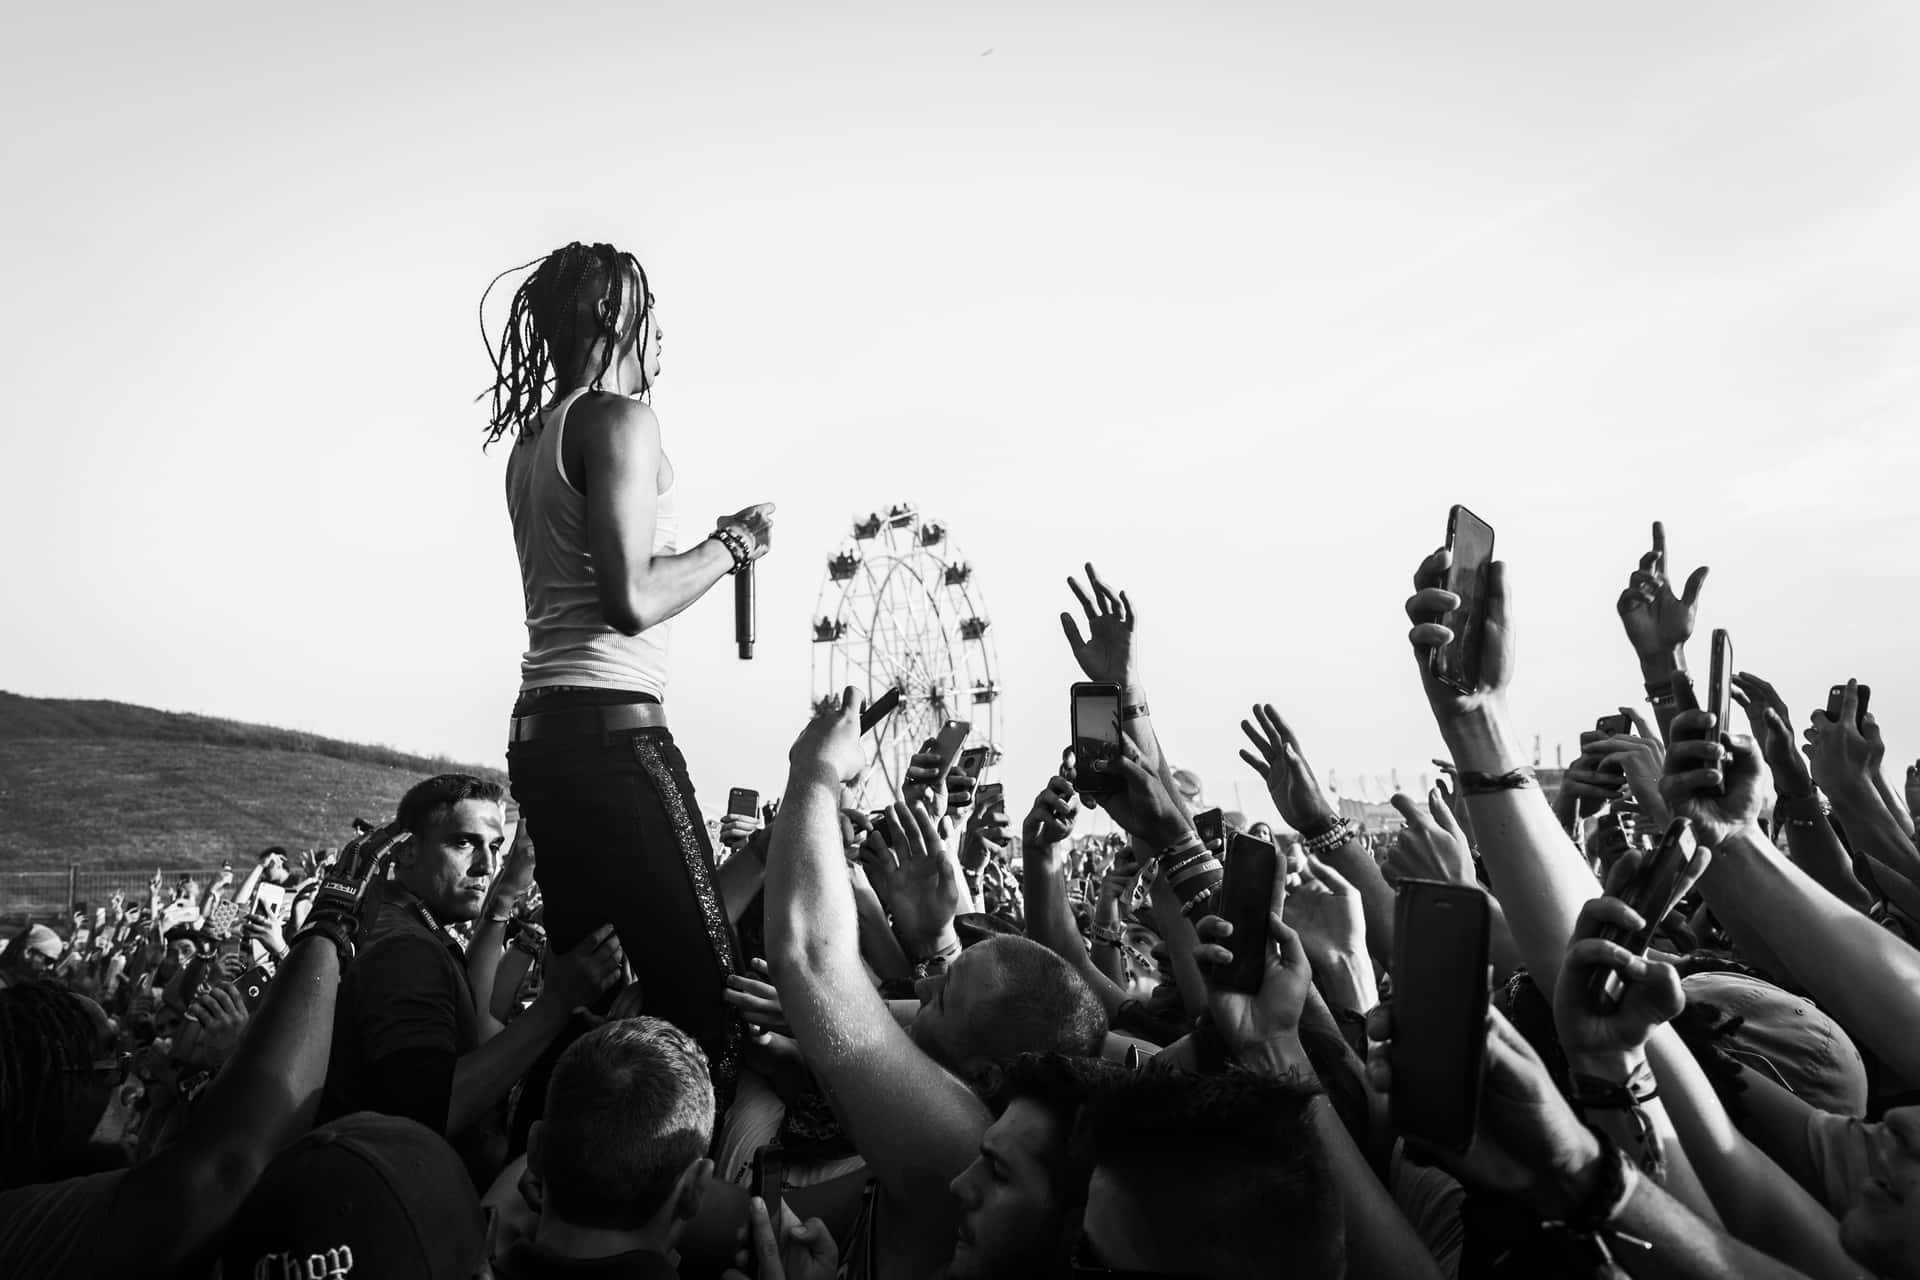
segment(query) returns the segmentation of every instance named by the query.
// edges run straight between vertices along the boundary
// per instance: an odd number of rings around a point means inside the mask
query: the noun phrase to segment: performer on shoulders
[[[729,1092],[737,1058],[738,1025],[720,996],[737,962],[733,929],[714,887],[713,847],[665,715],[669,620],[770,548],[772,504],[759,504],[717,520],[712,534],[680,551],[673,466],[663,450],[660,424],[646,398],[660,370],[661,326],[645,272],[630,252],[575,242],[541,258],[515,294],[497,353],[487,444],[513,434],[505,487],[523,583],[528,639],[507,753],[514,796],[537,844],[536,868],[551,947],[563,952],[603,923],[612,922],[644,988],[644,1012],[671,1020],[701,1041],[723,1094]]]

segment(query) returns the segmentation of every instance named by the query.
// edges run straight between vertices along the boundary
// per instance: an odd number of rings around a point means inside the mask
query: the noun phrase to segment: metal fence
[[[64,934],[75,906],[83,901],[91,909],[107,905],[114,891],[120,892],[127,904],[145,907],[149,901],[151,871],[99,869],[72,865],[62,871],[0,872],[0,920],[16,924],[29,917],[36,921],[54,925]],[[201,893],[221,873],[219,868],[177,868],[163,870],[163,897],[170,899],[172,886],[182,875],[192,878]]]

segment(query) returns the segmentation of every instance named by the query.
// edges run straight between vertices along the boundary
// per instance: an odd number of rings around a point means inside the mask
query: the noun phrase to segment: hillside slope
[[[29,698],[0,691],[0,872],[64,869],[70,863],[98,869],[208,866],[276,844],[297,847],[337,846],[350,837],[353,816],[379,820],[390,815],[404,790],[423,776],[448,771],[471,772],[505,783],[501,772],[265,726],[110,702]]]

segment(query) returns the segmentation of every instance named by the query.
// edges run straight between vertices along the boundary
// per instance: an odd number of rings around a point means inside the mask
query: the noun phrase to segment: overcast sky
[[[855,515],[903,498],[945,518],[976,569],[998,639],[1011,792],[1037,789],[1066,734],[1065,575],[1091,556],[1141,610],[1154,714],[1172,756],[1203,774],[1215,799],[1270,812],[1236,755],[1237,721],[1255,697],[1281,706],[1323,773],[1417,775],[1439,746],[1404,640],[1408,577],[1459,500],[1493,522],[1516,589],[1522,652],[1515,716],[1552,751],[1640,689],[1612,604],[1659,516],[1680,567],[1712,563],[1703,627],[1730,627],[1740,664],[1777,680],[1800,719],[1835,679],[1870,681],[1897,760],[1920,751],[1912,649],[1916,378],[1920,378],[1920,8],[1838,3],[975,4],[499,5],[376,5],[34,5],[10,16],[1,77],[8,295],[0,314],[10,464],[0,470],[0,686],[32,695],[118,698],[499,763],[525,635],[498,449],[480,452],[486,367],[474,306],[492,274],[572,239],[615,241],[647,264],[667,334],[657,408],[689,530],[756,500],[779,503],[775,554],[760,567],[760,656],[738,662],[724,588],[675,623],[670,711],[709,813],[735,784],[777,791],[812,692],[809,628],[826,563]]]

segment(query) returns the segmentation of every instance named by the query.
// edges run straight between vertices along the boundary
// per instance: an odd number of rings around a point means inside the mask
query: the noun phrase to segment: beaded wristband
[[[1335,825],[1320,834],[1303,840],[1302,849],[1305,854],[1318,857],[1347,843],[1353,836],[1356,830],[1355,824],[1349,819],[1341,818],[1336,821]]]

